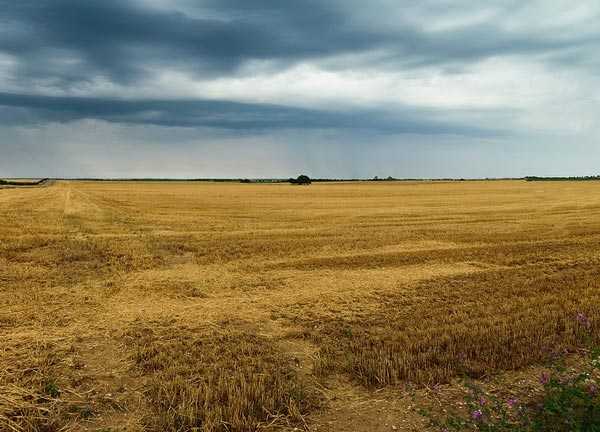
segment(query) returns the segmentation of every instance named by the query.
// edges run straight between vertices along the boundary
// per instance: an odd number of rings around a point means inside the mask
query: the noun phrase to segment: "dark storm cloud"
[[[175,11],[147,7],[129,0],[0,0],[1,10],[0,50],[17,56],[20,80],[43,79],[65,87],[103,75],[114,82],[131,83],[146,71],[163,66],[183,68],[204,77],[233,73],[248,60],[274,60],[284,65],[307,59],[318,59],[340,54],[383,50],[387,54],[379,61],[409,67],[437,64],[447,64],[455,67],[467,62],[504,54],[544,54],[597,41],[597,35],[567,37],[557,33],[540,35],[505,31],[491,21],[452,30],[428,32],[413,23],[399,19],[394,28],[380,26],[377,21],[359,24],[356,18],[369,7],[364,3],[335,1],[217,0],[186,2],[194,6],[195,14],[184,13],[185,7]],[[381,10],[381,18],[385,17],[385,9]]]
[[[18,57],[22,76],[36,78],[45,76],[72,84],[75,78],[83,81],[99,74],[118,82],[130,82],[141,75],[145,68],[165,64],[184,67],[202,74],[231,72],[248,59],[279,59],[290,61],[308,57],[332,54],[349,49],[356,50],[367,48],[377,41],[376,35],[356,34],[345,26],[335,27],[343,17],[335,10],[328,10],[317,2],[308,2],[303,5],[290,3],[256,2],[251,11],[247,6],[223,3],[206,4],[223,18],[203,18],[191,17],[181,12],[153,10],[122,0],[83,1],[71,0],[13,1],[0,1],[3,12],[2,20],[5,28],[0,39],[0,49]],[[54,66],[57,59],[71,57],[76,60],[63,69]]]
[[[0,93],[0,118],[4,109],[12,115],[4,117],[4,124],[9,125],[51,122],[64,122],[88,119],[95,119],[128,124],[144,124],[171,127],[206,127],[242,131],[256,131],[276,129],[324,129],[371,130],[386,134],[409,133],[446,134],[472,136],[499,136],[508,134],[500,129],[487,129],[454,122],[446,122],[435,119],[440,113],[406,109],[391,114],[373,110],[331,111],[290,107],[268,104],[254,104],[225,101],[203,100],[125,100],[98,98],[56,97]]]

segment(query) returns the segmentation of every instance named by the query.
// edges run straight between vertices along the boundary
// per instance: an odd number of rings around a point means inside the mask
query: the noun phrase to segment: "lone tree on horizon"
[[[311,183],[311,179],[306,175],[301,175],[296,178],[297,179],[290,178],[289,181],[291,184],[304,185],[310,185]]]

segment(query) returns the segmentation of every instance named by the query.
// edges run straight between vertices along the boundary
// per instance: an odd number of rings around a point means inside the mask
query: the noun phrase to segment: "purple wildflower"
[[[549,383],[550,381],[550,374],[547,372],[545,371],[541,373],[540,379],[540,383],[543,385],[545,385]]]
[[[507,402],[508,407],[512,409],[517,404],[518,400],[515,398],[509,398]]]
[[[590,396],[594,397],[598,395],[598,387],[595,383],[591,383],[588,388],[588,392]]]
[[[476,421],[480,421],[483,417],[483,412],[479,409],[472,412],[472,418]]]
[[[483,406],[486,405],[487,401],[483,396],[481,397],[480,397],[479,401],[479,405]]]
[[[576,319],[579,324],[587,328],[588,328],[592,325],[591,324],[589,319],[584,313],[580,312],[576,314]]]

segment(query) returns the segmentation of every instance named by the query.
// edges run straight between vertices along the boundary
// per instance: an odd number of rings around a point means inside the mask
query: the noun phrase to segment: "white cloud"
[[[461,116],[492,127],[501,113],[513,112],[519,115],[508,117],[516,131],[543,130],[581,132],[596,128],[595,114],[600,106],[600,86],[595,85],[597,80],[587,72],[553,68],[546,63],[520,57],[501,57],[487,60],[457,73],[449,74],[433,67],[407,71],[379,70],[367,67],[348,70],[330,70],[313,63],[305,63],[280,71],[260,65],[253,69],[248,67],[243,75],[206,80],[201,80],[181,71],[165,70],[159,71],[148,80],[134,87],[117,85],[107,80],[96,80],[69,93],[71,94],[129,98],[206,98],[257,103],[269,103],[311,108],[343,110],[355,108],[369,108],[393,112],[407,106],[442,112],[459,120]]]

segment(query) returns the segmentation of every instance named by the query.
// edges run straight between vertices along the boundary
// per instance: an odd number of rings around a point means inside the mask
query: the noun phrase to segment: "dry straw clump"
[[[152,408],[152,414],[145,421],[151,430],[166,431],[199,430],[208,432],[219,431],[247,431],[273,424],[302,424],[307,413],[319,404],[318,396],[294,368],[291,357],[278,351],[270,341],[246,331],[226,328],[217,330],[192,330],[185,328],[153,326],[136,328],[127,333],[136,346],[134,357],[136,366],[149,377],[145,394]]]
[[[0,388],[0,429],[8,431],[21,432],[27,430],[36,430],[45,424],[52,409],[43,406],[39,402],[41,395],[15,385],[2,385]]]
[[[19,432],[42,432],[60,430],[64,430],[85,411],[85,403],[74,395],[63,392],[63,384],[66,380],[64,376],[59,378],[62,360],[66,354],[51,343],[42,344],[27,344],[27,354],[14,356],[12,364],[0,373],[0,430]]]

